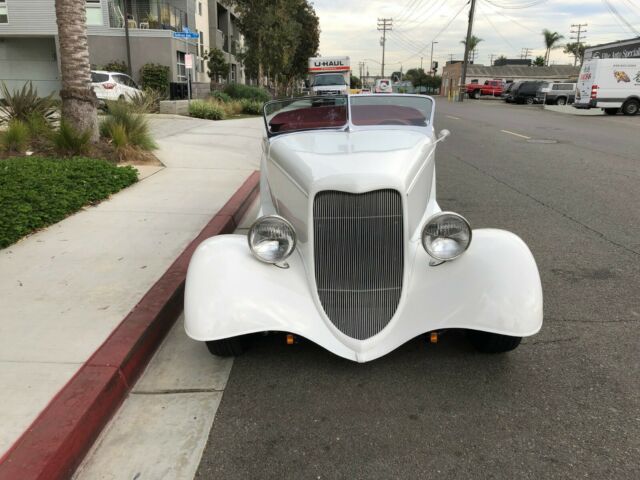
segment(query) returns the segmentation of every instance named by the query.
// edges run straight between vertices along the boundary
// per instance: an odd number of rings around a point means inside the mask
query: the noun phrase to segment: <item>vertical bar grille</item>
[[[350,337],[363,340],[380,332],[388,323],[396,311],[401,296],[403,273],[403,221],[401,196],[397,191],[387,189],[358,194],[335,191],[324,191],[316,195],[313,208],[314,222],[314,251],[316,283],[320,300],[328,317],[339,330]]]

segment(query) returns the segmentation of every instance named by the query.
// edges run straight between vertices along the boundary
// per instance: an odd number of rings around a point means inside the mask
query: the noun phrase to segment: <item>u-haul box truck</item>
[[[348,57],[315,57],[309,58],[308,67],[310,95],[347,94],[349,90],[350,80],[350,58]]]
[[[584,62],[578,79],[575,104],[575,108],[601,108],[608,114],[614,115],[619,111],[627,115],[636,115],[640,110],[640,58],[636,59],[593,59]]]

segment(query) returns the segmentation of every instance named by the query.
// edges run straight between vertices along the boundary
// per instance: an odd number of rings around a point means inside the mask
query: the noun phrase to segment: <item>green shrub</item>
[[[167,95],[169,87],[169,74],[170,70],[168,66],[150,63],[146,63],[140,70],[141,83],[143,88],[155,90],[162,94],[163,98]]]
[[[6,131],[0,133],[0,145],[2,149],[9,152],[20,153],[24,152],[27,149],[29,141],[29,129],[26,123],[21,120],[13,119],[9,123]]]
[[[193,117],[212,120],[221,120],[225,118],[225,112],[222,106],[216,103],[202,100],[195,100],[190,102],[189,109],[189,115]]]
[[[60,155],[69,156],[79,156],[88,152],[90,145],[91,131],[87,130],[83,132],[78,131],[64,120],[62,120],[59,129],[52,134],[52,141],[56,150]]]
[[[149,126],[146,118],[132,111],[130,106],[123,102],[109,102],[108,107],[108,115],[102,122],[100,126],[100,132],[102,137],[113,140],[112,135],[114,131],[115,125],[120,125],[126,133],[126,137],[130,146],[134,146],[147,151],[158,148],[149,131]]]
[[[247,99],[265,102],[270,101],[270,94],[264,89],[257,87],[240,84],[230,84],[225,86],[224,91],[226,94],[233,98],[240,99]]]
[[[121,73],[128,74],[128,69],[126,63],[123,61],[116,60],[112,60],[112,61],[102,66],[101,70],[112,72],[117,72]]]
[[[32,113],[27,119],[26,124],[28,128],[31,139],[34,140],[40,139],[41,140],[45,139],[49,137],[52,131],[52,125],[42,116],[36,113]]]
[[[0,159],[0,248],[4,248],[33,231],[57,222],[86,205],[96,203],[137,181],[137,175],[133,167],[117,167],[105,161],[84,158],[58,159],[32,157]]]
[[[111,139],[113,145],[117,151],[121,151],[129,145],[129,141],[126,129],[122,124],[118,123],[112,123],[108,126],[109,130],[109,136]]]
[[[142,92],[138,92],[133,95],[130,100],[130,106],[133,111],[137,113],[155,113],[159,112],[159,104],[163,96],[160,92],[152,89],[146,89]]]
[[[214,91],[212,92],[211,93],[211,98],[212,98],[224,103],[229,102],[233,99],[227,94],[221,91]]]
[[[242,101],[241,99],[242,111],[243,114],[252,115],[262,115],[263,111],[263,107],[264,103],[259,101],[244,99]]]
[[[224,109],[226,117],[241,115],[243,108],[241,101],[237,100],[232,100],[226,103],[218,103]]]
[[[10,91],[3,81],[0,85],[0,96],[4,98],[3,102],[0,102],[0,124],[16,119],[26,122],[30,116],[36,115],[42,117],[48,122],[52,121],[57,111],[57,102],[53,97],[53,93],[46,97],[39,97],[37,91],[30,82],[25,83],[20,90]]]

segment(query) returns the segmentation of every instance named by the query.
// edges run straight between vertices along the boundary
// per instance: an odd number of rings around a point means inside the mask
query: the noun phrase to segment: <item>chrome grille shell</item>
[[[315,280],[320,302],[327,316],[337,329],[348,336],[362,341],[379,333],[392,319],[401,298],[404,268],[404,234],[402,198],[398,190],[384,189],[357,194],[338,191],[322,191],[316,194],[313,204],[313,225]]]

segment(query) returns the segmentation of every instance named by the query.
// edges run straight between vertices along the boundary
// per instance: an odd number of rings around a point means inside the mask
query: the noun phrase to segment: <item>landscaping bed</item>
[[[14,157],[0,160],[0,248],[4,248],[30,233],[59,221],[87,205],[95,204],[137,181],[137,172],[132,166],[118,167],[106,161],[80,157],[74,158]]]

